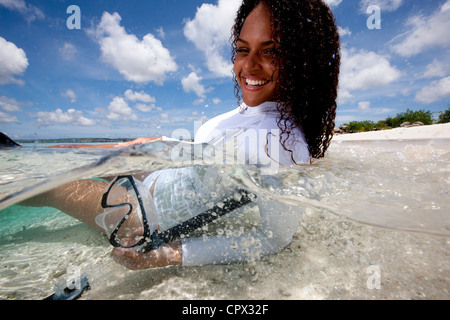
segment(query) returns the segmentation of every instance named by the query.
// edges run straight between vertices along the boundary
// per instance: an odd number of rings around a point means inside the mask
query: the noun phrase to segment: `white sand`
[[[375,131],[349,134],[343,134],[337,135],[332,139],[335,141],[347,141],[370,140],[405,140],[428,139],[450,139],[450,123],[445,124],[441,124],[424,126],[417,127],[399,128],[388,130]]]
[[[174,267],[136,271],[130,271],[114,263],[109,256],[110,248],[105,238],[96,231],[83,224],[76,224],[56,232],[43,233],[40,229],[23,233],[23,242],[15,242],[3,247],[1,298],[11,299],[41,299],[52,291],[54,282],[67,276],[66,271],[78,267],[85,269],[93,289],[83,295],[83,299],[200,299],[280,299],[287,300],[310,299],[449,299],[450,277],[448,252],[449,240],[425,235],[393,231],[346,221],[330,214],[307,211],[290,246],[278,254],[252,263],[184,268]],[[372,287],[373,270],[379,270],[380,289]]]
[[[162,269],[137,271],[127,271],[110,262],[102,267],[98,266],[98,270],[104,270],[105,275],[97,281],[95,288],[84,296],[85,299],[256,299],[296,300],[303,299],[449,299],[449,269],[448,248],[450,241],[423,235],[392,231],[341,220],[335,216],[313,212],[305,216],[291,245],[279,254],[267,257],[253,263],[185,268],[173,267]],[[375,272],[379,271],[379,285],[376,289]]]

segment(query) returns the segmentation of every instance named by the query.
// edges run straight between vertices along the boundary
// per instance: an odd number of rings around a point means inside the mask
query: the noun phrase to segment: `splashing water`
[[[158,284],[164,288],[158,297],[163,298],[162,292],[174,297],[219,297],[202,284],[192,285],[174,285],[174,279],[196,279],[196,268],[186,270],[176,269],[142,271],[166,279],[160,283],[142,279],[110,262],[108,256],[111,249],[102,235],[54,209],[44,208],[32,209],[16,206],[17,202],[73,180],[163,169],[191,165],[205,165],[205,158],[199,159],[193,154],[185,154],[182,161],[174,161],[168,155],[175,145],[157,142],[147,145],[135,146],[125,150],[55,150],[44,148],[25,148],[0,151],[0,232],[0,296],[7,298],[40,298],[53,289],[49,285],[66,273],[69,265],[74,264],[84,269],[91,269],[102,264],[103,271],[95,277],[105,290],[93,291],[92,297],[116,298],[137,297],[133,295],[108,294],[106,288],[116,287],[125,276],[142,284],[137,295],[145,298],[148,290],[154,297]],[[446,140],[333,142],[326,157],[309,166],[282,169],[277,175],[262,176],[257,168],[244,166],[239,170],[232,166],[218,166],[222,172],[237,184],[264,197],[277,198],[292,205],[307,209],[304,220],[314,223],[302,222],[290,248],[301,248],[300,235],[317,235],[324,231],[319,223],[332,220],[342,227],[355,221],[388,229],[410,231],[423,235],[430,235],[448,238],[450,234],[450,142]],[[221,282],[224,277],[232,281],[232,291],[246,286],[245,279],[254,284],[273,273],[274,265],[286,270],[305,249],[292,249],[294,257],[281,266],[275,258],[287,252],[266,259],[262,264],[251,262],[243,269],[236,266],[202,266],[210,272],[207,282]],[[267,297],[298,298],[299,292],[295,294],[282,281],[276,290],[269,293]],[[319,291],[302,289],[300,297],[322,297]],[[230,229],[225,226],[218,226],[216,233],[240,232],[239,228]],[[331,234],[334,242],[338,242],[340,234],[337,227]],[[115,279],[106,279],[104,274],[117,274]],[[285,272],[301,273],[296,266]],[[259,298],[248,290],[246,297]],[[348,243],[354,243],[347,239],[345,250],[350,251]],[[41,290],[33,290],[37,285]],[[166,288],[174,286],[171,291]]]

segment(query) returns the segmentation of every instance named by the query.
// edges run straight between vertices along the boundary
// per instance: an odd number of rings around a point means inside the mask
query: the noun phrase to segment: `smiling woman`
[[[232,164],[241,180],[239,165],[254,165],[265,175],[277,173],[280,167],[309,164],[312,158],[323,157],[333,132],[339,67],[339,38],[334,20],[328,7],[320,0],[244,0],[238,12],[233,31],[233,55],[235,79],[242,93],[242,102],[238,108],[211,119],[198,129],[194,142],[214,148],[216,154],[235,154],[235,162],[227,161],[232,159],[215,158],[217,164]],[[179,168],[168,168],[139,175],[142,183],[130,178],[132,188],[125,188],[125,183],[114,189],[126,193],[135,192],[135,199],[140,199],[139,195],[147,195],[149,210],[143,205],[131,205],[130,201],[103,203],[106,182],[89,180],[75,181],[22,203],[26,205],[51,205],[100,230],[97,217],[107,215],[115,217],[118,210],[142,219],[151,211],[149,222],[155,224],[159,233],[169,232],[181,224],[187,223],[216,207],[223,208],[225,203],[242,199],[244,194],[223,171],[213,166],[192,166]],[[143,225],[127,225],[126,246],[114,248],[113,256],[117,262],[131,269],[138,269],[181,264],[187,266],[239,262],[278,252],[290,243],[304,209],[255,193],[249,203],[232,209],[234,215],[258,205],[261,226],[225,237],[218,236],[196,237],[189,233],[178,240],[172,239],[164,246],[142,252],[126,247],[137,237],[143,241],[149,238]],[[120,146],[158,141],[158,138],[142,138]],[[235,245],[249,238],[252,246]],[[108,228],[110,222],[101,224]]]
[[[277,79],[277,70],[275,66],[275,43],[272,39],[271,22],[271,14],[266,6],[260,5],[251,12],[243,26],[237,41],[236,55],[234,65],[234,71],[242,91],[242,96],[246,105],[252,107],[259,105],[264,102],[273,100],[275,96],[275,91]]]
[[[292,132],[299,129],[304,135],[312,158],[322,158],[330,143],[335,125],[337,89],[340,66],[340,42],[334,18],[328,6],[321,0],[305,1],[286,1],[250,0],[244,1],[237,15],[232,37],[233,53],[232,59],[235,64],[235,91],[239,100],[241,91],[244,102],[252,107],[265,100],[276,101],[279,113],[278,126],[281,131],[280,142],[286,150],[292,150],[288,144]]]
[[[138,104],[129,103],[137,118],[126,121],[118,117],[104,121],[108,106],[115,96],[122,96],[126,90],[142,90],[156,98],[155,106],[165,113],[177,110],[182,116],[169,119],[178,128],[188,128],[192,132],[193,122],[212,118],[231,105],[230,90],[233,84],[226,80],[232,73],[229,44],[230,31],[242,0],[186,1],[176,0],[164,5],[147,1],[135,6],[125,2],[86,2],[78,4],[81,11],[81,29],[68,29],[66,23],[73,16],[66,10],[73,4],[69,1],[58,1],[57,5],[29,0],[11,1],[2,0],[0,4],[0,96],[28,104],[32,108],[15,111],[0,105],[2,130],[16,138],[27,139],[99,137],[134,138],[144,135],[170,135],[174,128],[159,120],[159,110]],[[425,107],[436,113],[446,106],[449,70],[447,54],[450,43],[445,33],[450,27],[450,0],[414,3],[400,0],[358,1],[324,0],[334,12],[340,25],[340,33],[345,44],[341,52],[342,61],[337,124],[359,119],[376,121],[402,111],[403,106],[421,109]],[[315,15],[295,18],[295,10],[286,11],[286,19],[280,20],[280,9],[284,4],[271,3],[271,18],[278,36],[274,42],[283,45],[274,52],[282,51],[288,65],[296,69],[304,67],[287,56],[316,56],[315,39],[305,33],[311,25],[320,21]],[[86,127],[90,122],[79,121],[70,128],[58,122],[38,121],[37,112],[55,112],[59,108],[64,114],[70,109],[82,111],[85,117],[95,121],[95,126]],[[373,30],[366,28],[367,10],[372,3],[378,5],[382,11],[382,28]],[[289,90],[298,90],[286,83],[297,81],[280,71],[280,77],[288,80],[279,82],[286,88],[279,96],[288,97]],[[307,122],[304,118],[302,128],[310,145],[312,140]],[[70,89],[77,94],[77,100],[60,95]],[[356,107],[362,101],[371,102],[371,108],[362,110]],[[181,82],[188,77],[192,86],[180,86]],[[309,106],[313,104],[299,97],[301,103]],[[284,35],[284,29],[300,30]],[[288,106],[282,106],[283,111],[288,111]],[[300,32],[305,38],[297,38]]]

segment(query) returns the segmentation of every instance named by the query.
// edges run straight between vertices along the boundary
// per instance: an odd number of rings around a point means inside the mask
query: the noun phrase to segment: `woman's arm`
[[[281,202],[273,200],[259,201],[259,206],[261,218],[261,229],[248,231],[238,236],[216,236],[186,239],[172,243],[147,253],[142,253],[121,249],[113,249],[112,256],[116,262],[130,269],[134,270],[174,265],[193,266],[198,266],[210,264],[226,264],[246,261],[257,260],[264,256],[277,253],[289,245],[297,229],[303,210],[297,207],[292,207]]]
[[[118,248],[114,249],[111,254],[115,262],[122,265],[131,270],[137,270],[150,268],[165,267],[173,265],[182,265],[182,249],[180,241],[175,241],[177,242],[170,243],[155,250],[145,253]]]
[[[141,137],[134,140],[127,142],[117,144],[116,147],[122,148],[123,147],[127,147],[127,146],[143,144],[158,141],[162,141],[162,137]]]
[[[46,206],[56,208],[69,215],[103,232],[105,230],[96,224],[95,217],[103,212],[101,205],[101,199],[109,182],[94,180],[79,180],[64,185],[44,193],[28,199],[18,204],[18,205],[34,207],[42,207]],[[133,270],[156,267],[163,267],[171,265],[181,265],[182,260],[181,253],[181,242],[175,242],[147,253],[141,253],[124,249],[118,248],[113,249],[112,256],[116,262],[128,268]]]
[[[289,245],[301,219],[303,208],[293,207],[281,202],[274,200],[264,200],[258,199],[258,203],[261,219],[261,228],[246,232],[238,236],[228,236],[185,239],[182,240],[183,257],[183,266],[195,266],[211,264],[225,264],[253,260],[257,260],[264,256],[277,253]]]
[[[17,205],[36,207],[42,207],[46,206],[55,208],[103,232],[104,232],[103,228],[99,227],[95,221],[95,217],[103,212],[104,209],[101,206],[101,199],[104,192],[109,183],[105,181],[91,180],[79,180],[71,182],[49,191],[38,195],[21,202]]]
[[[59,148],[64,149],[68,148],[72,149],[85,148],[122,148],[127,147],[132,145],[136,145],[143,144],[156,141],[162,141],[162,137],[141,137],[134,140],[122,143],[110,144],[63,144],[48,146],[48,148]]]

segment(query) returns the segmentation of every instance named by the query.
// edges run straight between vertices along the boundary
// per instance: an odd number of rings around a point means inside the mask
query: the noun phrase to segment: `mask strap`
[[[233,198],[223,201],[223,206],[216,206],[192,218],[187,220],[180,224],[163,232],[154,231],[151,235],[148,244],[143,248],[142,252],[147,252],[158,248],[163,245],[174,241],[180,239],[182,235],[188,234],[202,227],[235,210],[252,202],[256,199],[256,196],[245,190],[238,190],[238,192],[241,196],[240,201]]]

